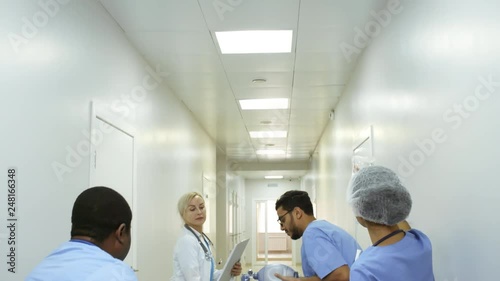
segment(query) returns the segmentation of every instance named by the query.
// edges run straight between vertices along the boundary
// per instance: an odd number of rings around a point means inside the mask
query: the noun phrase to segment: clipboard
[[[245,239],[236,245],[231,252],[228,259],[225,264],[222,270],[222,273],[217,280],[218,281],[230,281],[231,277],[231,271],[234,264],[240,260],[243,253],[249,241],[249,239]]]

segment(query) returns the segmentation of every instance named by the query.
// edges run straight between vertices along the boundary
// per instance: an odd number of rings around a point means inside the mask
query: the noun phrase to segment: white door
[[[202,195],[204,196],[206,213],[206,220],[204,226],[204,232],[212,241],[216,240],[215,234],[216,234],[216,191],[215,185],[207,176],[206,178],[203,174],[202,179]]]
[[[253,251],[255,257],[253,263],[258,265],[272,263],[281,263],[289,265],[293,262],[292,258],[293,248],[293,244],[291,240],[285,232],[281,230],[279,223],[277,221],[276,212],[274,207],[275,203],[275,199],[269,199],[267,200],[255,200],[255,227],[254,231],[255,243]]]
[[[91,186],[105,186],[113,189],[120,193],[127,201],[132,210],[133,215],[131,232],[132,238],[130,251],[124,261],[136,270],[136,222],[134,199],[135,195],[134,190],[134,137],[110,123],[105,121],[94,115],[91,132],[95,134],[95,140],[93,143],[93,153],[91,153]]]

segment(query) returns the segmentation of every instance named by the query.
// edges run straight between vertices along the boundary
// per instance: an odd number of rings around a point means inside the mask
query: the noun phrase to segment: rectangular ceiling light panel
[[[287,98],[276,98],[272,99],[253,99],[239,100],[240,105],[242,110],[255,110],[276,109],[286,109],[289,107]]]
[[[250,131],[249,133],[251,138],[286,138],[287,136],[287,131]]]
[[[292,44],[293,30],[249,30],[247,31],[231,31],[215,32],[222,54],[244,54],[267,53],[290,53],[292,49]]]
[[[283,150],[258,150],[257,149],[256,154],[261,155],[285,155],[285,151]]]
[[[283,179],[283,176],[282,175],[279,175],[275,176],[265,176],[265,179]]]

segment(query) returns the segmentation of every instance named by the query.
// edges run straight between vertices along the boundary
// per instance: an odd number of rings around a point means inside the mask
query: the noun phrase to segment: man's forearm
[[[318,276],[314,275],[316,276],[306,277],[300,277],[299,280],[302,281],[321,281],[321,280]]]

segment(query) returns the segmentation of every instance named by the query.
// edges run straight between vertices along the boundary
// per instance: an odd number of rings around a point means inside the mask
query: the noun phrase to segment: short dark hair
[[[309,196],[307,192],[298,190],[293,190],[285,192],[276,202],[275,207],[276,211],[280,207],[287,211],[292,211],[296,207],[300,208],[308,215],[314,215],[313,211],[313,207]]]
[[[83,191],[77,198],[73,206],[71,221],[72,223],[71,236],[87,236],[92,238],[99,242],[102,242],[123,223],[126,225],[126,230],[130,232],[130,226],[132,218],[132,212],[129,205],[122,195],[110,188],[102,186],[96,186]]]

